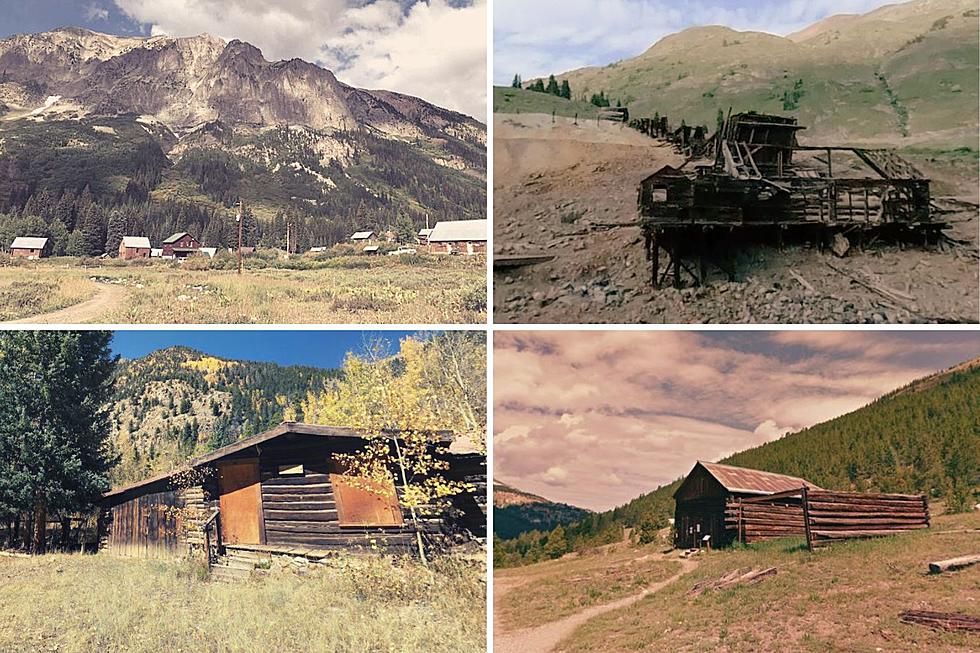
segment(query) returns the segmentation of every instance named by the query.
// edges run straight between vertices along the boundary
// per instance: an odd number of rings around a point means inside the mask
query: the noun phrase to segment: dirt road
[[[105,284],[100,284],[97,293],[92,299],[53,312],[1,323],[5,324],[81,324],[99,321],[107,312],[119,306],[125,298],[126,291],[123,287]]]
[[[514,582],[510,579],[494,583],[494,636],[493,653],[550,653],[556,650],[557,644],[570,635],[579,627],[589,620],[599,615],[615,610],[622,609],[671,584],[694,569],[698,565],[694,559],[680,559],[681,571],[667,579],[649,586],[640,593],[608,603],[591,607],[559,620],[536,627],[526,628],[510,632],[504,632],[496,616],[499,612],[499,600],[508,592],[518,590],[525,582]]]
[[[975,210],[944,216],[952,225],[947,234],[964,244],[940,249],[879,244],[841,259],[803,244],[778,249],[770,246],[746,247],[739,255],[737,279],[732,283],[716,269],[705,288],[653,289],[641,230],[632,224],[636,219],[636,190],[641,180],[664,165],[680,165],[684,158],[665,144],[618,125],[581,121],[577,126],[568,119],[530,114],[495,114],[494,253],[517,255],[544,252],[556,258],[546,263],[494,273],[494,320],[503,323],[894,323],[953,321],[976,322],[980,317],[977,266],[978,217]],[[942,170],[926,170],[935,180]],[[950,186],[948,192],[966,192]]]

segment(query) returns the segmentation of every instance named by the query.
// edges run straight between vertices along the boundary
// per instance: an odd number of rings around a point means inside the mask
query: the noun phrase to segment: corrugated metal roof
[[[123,245],[128,248],[152,248],[148,238],[140,236],[124,236],[122,240]]]
[[[374,231],[363,231],[357,232],[351,237],[351,240],[365,240],[369,239],[374,235]]]
[[[463,220],[461,221],[446,221],[437,223],[429,236],[429,242],[479,241],[487,241],[488,225],[488,220]]]
[[[43,249],[46,245],[48,239],[39,237],[16,237],[11,245],[11,249]]]
[[[423,237],[425,236],[429,236],[432,232],[433,231],[430,227],[425,229],[421,229],[418,234],[418,235]]]
[[[699,461],[700,465],[704,467],[710,474],[730,492],[735,492],[761,494],[770,494],[798,489],[804,486],[819,489],[817,486],[801,478],[768,472],[708,462]]]
[[[178,232],[163,240],[163,244],[170,244],[176,242],[185,236],[191,235],[186,232]]]

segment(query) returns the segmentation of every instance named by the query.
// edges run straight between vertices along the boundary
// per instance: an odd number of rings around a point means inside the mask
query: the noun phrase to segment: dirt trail
[[[3,324],[80,324],[98,321],[106,312],[119,306],[125,297],[126,292],[124,288],[117,286],[100,284],[97,293],[93,298],[60,310],[2,323]]]
[[[498,601],[507,593],[516,590],[529,581],[515,583],[511,578],[494,584],[494,626],[493,649],[494,653],[551,653],[560,641],[572,634],[576,629],[592,618],[605,613],[627,607],[649,595],[662,589],[696,568],[698,561],[691,559],[680,559],[681,569],[678,573],[663,581],[653,584],[637,594],[608,603],[591,607],[562,619],[539,626],[522,629],[510,632],[504,632],[496,616],[500,613]]]

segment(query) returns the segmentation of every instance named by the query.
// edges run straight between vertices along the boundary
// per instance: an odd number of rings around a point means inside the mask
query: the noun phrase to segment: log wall
[[[838,540],[885,536],[929,527],[929,512],[926,497],[922,495],[841,492],[807,489],[794,496],[790,493],[751,499],[730,499],[726,505],[726,527],[738,541],[749,543],[785,537],[806,537],[810,549],[825,546]]]
[[[930,520],[927,500],[924,495],[837,492],[810,490],[805,495],[805,504],[808,542],[811,547],[819,547],[844,539],[886,536],[907,531],[929,528]]]
[[[771,502],[760,502],[756,500],[750,502],[734,499],[726,504],[726,526],[728,530],[735,533],[735,539],[744,543],[750,543],[786,537],[805,537],[804,511],[801,500],[775,500]]]

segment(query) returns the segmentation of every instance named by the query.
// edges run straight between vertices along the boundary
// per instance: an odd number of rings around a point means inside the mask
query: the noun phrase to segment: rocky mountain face
[[[27,111],[37,116],[109,116],[134,114],[152,117],[180,135],[212,122],[261,128],[285,124],[301,125],[318,130],[353,130],[366,127],[388,135],[419,137],[436,132],[476,143],[485,143],[485,130],[480,123],[461,114],[439,108],[415,97],[384,91],[366,91],[343,84],[330,71],[301,60],[267,62],[258,48],[236,39],[228,43],[207,34],[186,38],[154,37],[146,39],[119,37],[72,28],[31,35],[19,35],[0,41],[0,97],[10,112]]]
[[[299,403],[311,391],[321,390],[339,376],[339,371],[297,366],[281,366],[271,363],[220,359],[186,347],[175,347],[154,352],[139,359],[121,361],[117,370],[114,395],[110,412],[111,442],[121,461],[113,470],[113,483],[119,484],[141,479],[172,468],[188,458],[205,453],[268,429],[283,421],[285,412],[292,409],[297,420],[303,419]]]
[[[494,534],[504,540],[514,538],[522,533],[534,530],[549,531],[557,526],[572,523],[590,514],[590,511],[561,503],[556,503],[539,496],[519,490],[501,483],[494,483],[493,490],[494,520]]]
[[[0,212],[22,207],[31,196],[43,191],[56,198],[66,191],[78,194],[87,186],[99,201],[111,204],[149,200],[154,203],[190,202],[209,212],[226,210],[242,198],[262,220],[283,213],[318,219],[300,228],[312,244],[331,244],[357,230],[389,227],[402,214],[416,221],[485,218],[486,127],[475,119],[400,93],[359,89],[343,83],[330,71],[299,59],[269,62],[255,46],[236,40],[227,43],[213,36],[132,38],[100,34],[75,27],[0,40]],[[117,151],[137,151],[120,165]],[[143,209],[126,212],[143,216]]]

